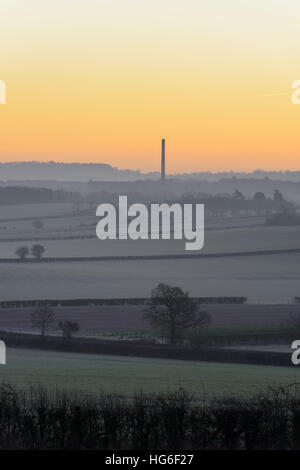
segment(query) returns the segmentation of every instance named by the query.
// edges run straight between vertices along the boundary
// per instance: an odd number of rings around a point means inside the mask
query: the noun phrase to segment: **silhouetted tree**
[[[276,189],[273,192],[273,201],[279,203],[283,203],[285,201],[282,194],[280,190]]]
[[[244,200],[246,199],[242,192],[237,189],[236,189],[234,193],[233,192],[233,196],[235,199]]]
[[[267,200],[265,194],[262,192],[256,192],[253,197],[253,207],[258,214],[267,212]]]
[[[49,327],[54,321],[55,317],[55,315],[54,311],[50,309],[47,305],[41,305],[32,313],[31,314],[31,323],[34,328],[39,328],[41,332],[41,336],[44,337],[46,331]]]
[[[264,193],[262,192],[256,192],[253,197],[253,201],[260,203],[265,203],[266,201],[266,197]]]
[[[175,344],[180,333],[187,328],[195,327],[200,328],[207,325],[210,321],[210,316],[205,312],[200,312],[197,305],[189,296],[187,292],[183,292],[181,288],[177,287],[172,287],[165,284],[160,284],[151,291],[151,298],[144,310],[144,317],[150,321],[153,327],[157,327],[161,329],[161,331],[166,332],[169,339],[169,344]]]
[[[22,260],[23,260],[28,256],[29,252],[29,250],[27,246],[21,246],[16,249],[15,254]]]
[[[36,244],[32,246],[31,251],[32,256],[33,256],[38,259],[42,259],[41,258],[45,251],[45,247],[44,246],[39,244]]]

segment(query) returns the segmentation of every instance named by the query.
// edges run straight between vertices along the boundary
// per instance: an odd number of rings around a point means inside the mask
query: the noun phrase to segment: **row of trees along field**
[[[158,333],[163,341],[173,345],[182,343],[184,339],[184,333],[188,330],[193,329],[194,336],[200,335],[202,330],[209,324],[211,319],[209,314],[205,311],[201,311],[198,304],[194,300],[190,298],[188,292],[184,292],[180,287],[174,287],[164,284],[160,284],[152,290],[150,299],[144,309],[144,316]],[[39,329],[42,339],[45,335],[47,330],[52,326],[55,321],[55,311],[50,309],[46,303],[38,306],[31,315],[31,323],[33,327]],[[78,323],[69,321],[58,322],[58,326],[62,331],[64,338],[70,339],[73,333],[79,331],[79,327]]]
[[[285,199],[280,190],[275,189],[272,197],[268,197],[261,191],[255,193],[252,198],[246,197],[238,188],[232,195],[228,194],[207,195],[203,194],[187,194],[181,197],[181,198],[178,202],[182,204],[187,203],[203,203],[205,206],[205,210],[208,215],[216,217],[247,215],[267,216],[275,212],[294,212],[296,208],[295,204]]]
[[[175,287],[160,283],[151,292],[151,297],[144,308],[144,318],[148,320],[152,327],[158,334],[162,341],[171,345],[178,345],[182,344],[186,341],[190,344],[197,346],[202,343],[202,337],[203,329],[207,327],[211,322],[211,316],[205,311],[200,309],[198,304],[195,300],[190,298],[188,292],[184,292],[180,287],[174,286]],[[32,327],[39,329],[41,338],[44,338],[47,331],[55,322],[55,312],[45,303],[40,304],[31,314],[31,323]],[[79,323],[70,321],[60,321],[57,325],[61,331],[64,339],[70,339],[74,333],[79,331]],[[286,324],[295,334],[298,337],[300,333],[300,313],[290,314],[287,319]]]
[[[25,244],[21,246],[16,249],[15,253],[21,260],[25,260],[29,255],[30,254],[35,258],[39,260],[39,258],[40,260],[45,252],[45,247],[40,244],[36,244],[32,246],[30,250],[29,249]]]

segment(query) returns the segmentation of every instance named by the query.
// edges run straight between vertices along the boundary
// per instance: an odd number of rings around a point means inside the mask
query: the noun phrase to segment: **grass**
[[[10,348],[7,353],[7,365],[0,367],[0,381],[9,382],[23,388],[36,384],[41,384],[52,390],[57,388],[71,389],[93,394],[100,391],[120,393],[130,395],[137,391],[143,390],[147,392],[171,391],[182,387],[197,396],[208,395],[222,395],[228,393],[246,394],[261,390],[268,386],[288,385],[300,381],[300,372],[298,368],[211,363],[192,361],[169,360],[70,353],[55,352]]]

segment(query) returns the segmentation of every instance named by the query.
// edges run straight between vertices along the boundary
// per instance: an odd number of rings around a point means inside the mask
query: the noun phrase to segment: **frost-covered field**
[[[95,228],[96,222],[94,217],[88,215],[86,216],[74,216],[50,218],[41,218],[44,227],[38,229],[33,226],[33,219],[0,222],[0,241],[9,239],[12,240],[36,238],[42,239],[49,238],[59,238],[89,235],[95,234]]]
[[[92,262],[80,262],[0,264],[0,299],[33,299],[90,297],[95,298],[140,297],[149,296],[150,289],[160,282],[176,285],[188,290],[192,296],[247,296],[249,301],[268,302],[290,302],[294,296],[300,295],[300,254],[281,254],[279,255],[264,255],[241,258],[237,257],[187,260],[112,261]]]
[[[17,218],[32,217],[57,216],[65,214],[72,213],[74,207],[74,203],[43,203],[39,204],[34,204],[12,205],[0,205],[0,223],[2,219],[8,219]],[[83,206],[81,203],[81,208]]]
[[[77,237],[95,234],[95,228],[97,221],[95,206],[91,207],[89,203],[80,203],[80,205],[72,203],[54,203],[52,204],[32,204],[0,206],[0,240],[30,238],[34,238],[38,237],[41,239],[50,238]],[[206,220],[206,227],[219,229],[238,226],[243,227],[264,223],[264,217],[235,217],[220,219],[214,218]],[[38,229],[33,226],[32,221],[38,218],[43,221],[43,227]],[[77,209],[82,213],[77,213]],[[89,210],[84,213],[87,208]]]
[[[91,231],[94,235],[94,239],[45,240],[41,242],[46,248],[45,256],[50,257],[78,257],[111,256],[122,255],[120,256],[151,255],[179,254],[218,253],[245,252],[249,251],[274,250],[285,250],[295,248],[300,248],[300,227],[263,227],[216,230],[207,230],[205,234],[205,245],[202,251],[194,251],[187,252],[184,248],[184,240],[111,240],[101,241],[96,238],[95,230]],[[8,258],[15,257],[15,249],[22,244],[30,246],[37,242],[13,242],[0,242],[0,258]],[[242,263],[248,263],[245,259]]]
[[[281,254],[231,258],[131,261],[74,262],[28,263],[11,264],[0,263],[0,299],[31,299],[89,297],[141,297],[148,296],[152,287],[161,282],[177,285],[189,290],[193,296],[247,296],[250,301],[271,302],[290,302],[294,296],[300,295],[300,272],[299,268],[300,254]],[[184,240],[137,240],[113,240],[101,241],[96,238],[95,229],[96,218],[92,214],[43,219],[44,226],[41,230],[33,227],[31,218],[46,215],[72,214],[74,204],[37,204],[24,206],[12,206],[0,207],[0,218],[11,217],[30,217],[24,221],[0,222],[0,258],[15,258],[15,249],[21,245],[26,245],[30,248],[37,240],[2,242],[1,238],[38,237],[46,248],[45,257],[84,257],[195,254],[200,252],[184,251]],[[256,227],[222,228],[215,230],[205,230],[205,247],[200,253],[223,253],[276,250],[300,249],[300,227],[268,227],[260,225]],[[87,235],[95,236],[91,239],[43,240],[43,237],[57,237]]]

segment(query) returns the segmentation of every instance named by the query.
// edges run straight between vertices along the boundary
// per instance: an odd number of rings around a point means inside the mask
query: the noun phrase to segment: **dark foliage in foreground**
[[[137,394],[131,399],[114,395],[103,394],[96,398],[68,392],[57,392],[53,394],[40,387],[33,388],[28,392],[22,392],[9,385],[5,384],[0,387],[0,449],[134,449],[153,450],[170,449],[300,449],[300,395],[295,391],[296,387],[268,391],[245,399],[233,397],[204,401],[195,401],[182,389],[172,393],[158,394]]]

